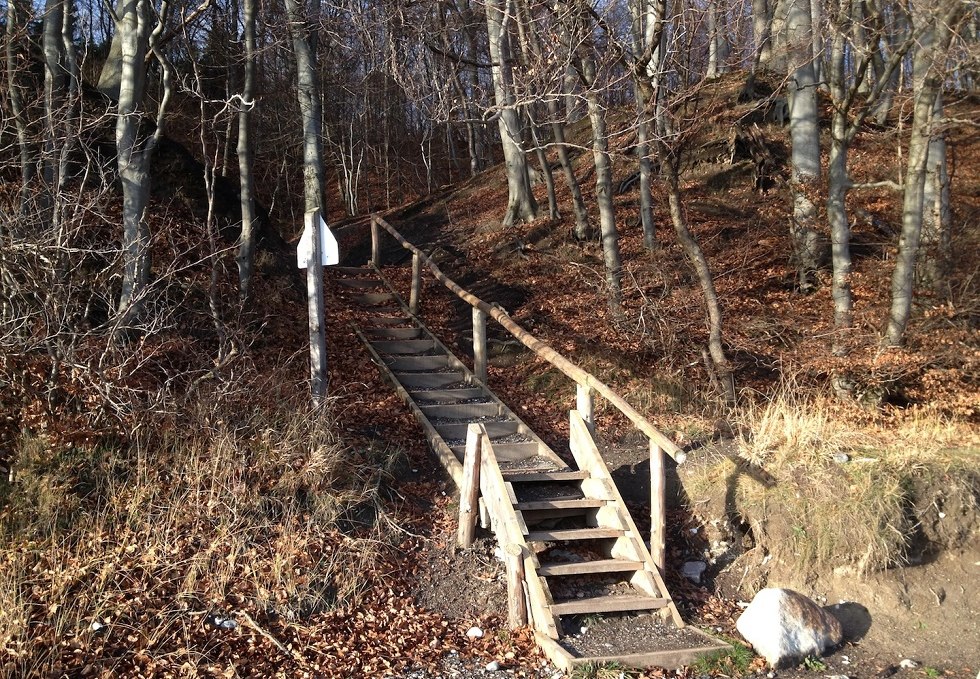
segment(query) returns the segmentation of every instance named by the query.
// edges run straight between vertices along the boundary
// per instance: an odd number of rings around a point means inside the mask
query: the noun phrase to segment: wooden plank
[[[412,265],[412,280],[410,292],[409,307],[410,314],[417,315],[419,311],[420,296],[421,290],[421,257],[417,254],[413,254]]]
[[[570,541],[599,539],[616,538],[624,536],[625,532],[617,529],[595,528],[585,528],[581,529],[562,529],[539,531],[533,531],[527,534],[526,539],[529,542]]]
[[[595,408],[594,399],[594,391],[590,388],[581,384],[576,384],[576,408],[586,422],[591,433],[595,435],[594,412]]]
[[[490,417],[497,417],[500,413],[499,403],[491,402],[489,403],[447,404],[428,405],[420,406],[421,410],[430,418],[442,418],[459,420],[471,418]]]
[[[486,314],[477,307],[473,307],[472,312],[472,330],[474,365],[473,371],[475,375],[482,383],[486,384],[488,374],[487,351]]]
[[[330,266],[329,271],[346,276],[354,276],[369,277],[377,274],[377,270],[370,267],[359,267],[337,266]]]
[[[557,576],[591,574],[635,571],[644,568],[643,562],[621,559],[604,559],[599,560],[569,563],[542,563],[537,570],[539,574],[548,577]]]
[[[530,468],[520,467],[508,468],[508,464],[525,460],[530,457],[537,456],[541,450],[541,444],[535,440],[530,442],[508,443],[493,442],[502,473],[506,476],[511,472],[519,471],[528,473],[542,471],[556,471],[556,466],[547,458],[542,458],[540,465]]]
[[[491,439],[513,435],[518,432],[519,423],[515,421],[498,421],[496,422],[485,422],[481,423],[486,429]],[[465,439],[468,423],[463,423],[432,423],[436,430],[440,432],[444,439],[451,440]]]
[[[650,487],[651,505],[651,526],[650,549],[652,560],[663,577],[665,567],[666,511],[666,488],[664,456],[658,444],[651,439],[649,443],[650,459],[650,469],[651,483]]]
[[[371,344],[380,354],[416,354],[432,350],[436,347],[432,339],[409,339],[407,340],[372,340]]]
[[[348,279],[338,279],[338,283],[343,287],[355,289],[368,289],[380,287],[385,284],[380,279],[358,278],[350,278]]]
[[[465,454],[463,464],[463,481],[460,491],[459,525],[457,539],[458,545],[464,549],[470,548],[473,544],[476,522],[478,516],[477,512],[480,483],[481,451],[482,438],[481,431],[478,425],[471,425],[468,430]]]
[[[557,601],[551,605],[552,611],[558,615],[575,615],[597,613],[619,612],[645,610],[655,610],[663,608],[668,605],[670,599],[641,596],[602,596],[578,599]]]
[[[424,331],[418,327],[408,327],[406,328],[373,328],[365,330],[365,334],[370,338],[399,340],[406,339],[418,339],[424,337]]]
[[[605,505],[607,501],[591,498],[586,498],[582,499],[562,499],[540,500],[515,503],[515,508],[521,511],[529,511],[549,509],[563,509],[596,508]]]
[[[381,264],[380,237],[380,231],[378,219],[372,216],[371,221],[371,258],[370,262],[374,268],[380,268]]]
[[[523,557],[524,548],[518,544],[511,543],[503,547],[507,580],[508,602],[508,621],[510,629],[519,629],[527,624],[527,605],[525,600],[524,583],[525,575]]]
[[[464,387],[466,388],[427,390],[409,390],[413,397],[417,402],[421,401],[444,402],[448,403],[462,401],[479,398],[490,398],[486,390],[481,387]],[[421,358],[440,358],[438,357],[407,357],[398,360],[404,360],[408,358],[417,360]]]
[[[535,472],[525,473],[520,470],[502,470],[503,475],[510,481],[514,483],[555,482],[573,481],[582,480],[589,478],[588,472],[575,470],[569,471],[539,472]]]
[[[407,373],[396,370],[393,370],[394,378],[407,389],[411,389],[415,393],[421,394],[417,389],[434,388],[443,388],[449,385],[455,384],[463,381],[465,376],[463,372],[455,371],[449,372],[427,373]],[[459,437],[463,438],[465,434]]]
[[[643,653],[613,655],[605,656],[594,656],[571,659],[571,666],[567,671],[572,672],[578,665],[599,665],[607,663],[617,663],[624,666],[642,669],[657,667],[669,670],[674,670],[691,665],[703,656],[730,649],[729,645],[720,643],[716,645],[708,645],[682,649],[656,650]]]
[[[398,301],[396,296],[391,293],[368,293],[353,297],[353,301],[363,306],[371,307],[372,306],[377,306],[385,303]]]
[[[392,370],[397,372],[402,371],[434,371],[445,368],[450,367],[449,357],[445,355],[419,356],[402,355],[387,355],[382,357],[385,364]]]
[[[412,320],[410,316],[403,316],[399,315],[389,316],[380,316],[369,316],[365,318],[365,325],[372,324],[375,326],[385,326],[400,325],[410,323]]]

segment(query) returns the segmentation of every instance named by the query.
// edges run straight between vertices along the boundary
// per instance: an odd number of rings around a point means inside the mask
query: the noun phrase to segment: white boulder
[[[820,656],[840,644],[843,638],[842,627],[838,619],[808,598],[792,590],[775,588],[768,588],[760,591],[736,622],[736,629],[773,668],[782,667],[810,656]]]

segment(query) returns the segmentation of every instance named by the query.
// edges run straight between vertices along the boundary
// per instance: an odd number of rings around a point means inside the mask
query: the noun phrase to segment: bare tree
[[[30,3],[25,0],[7,0],[5,57],[8,96],[12,116],[16,131],[20,162],[21,186],[20,213],[26,212],[30,188],[37,171],[36,151],[29,128],[29,122],[25,102],[21,74],[25,69],[26,32],[29,19],[29,11]]]
[[[537,216],[538,207],[531,190],[527,161],[522,142],[521,117],[511,92],[511,76],[509,39],[507,27],[511,17],[507,5],[499,0],[487,0],[486,4],[489,50],[492,66],[492,76],[497,110],[497,117],[504,157],[508,184],[508,204],[502,223],[509,226],[515,223],[534,220]]]
[[[256,25],[256,0],[243,0],[243,14],[245,53],[244,60],[244,75],[238,120],[238,134],[237,147],[242,225],[237,259],[239,274],[239,294],[243,303],[248,297],[253,270],[256,235],[255,223],[256,216],[252,169],[254,156],[251,132],[251,115],[256,106],[255,97]]]

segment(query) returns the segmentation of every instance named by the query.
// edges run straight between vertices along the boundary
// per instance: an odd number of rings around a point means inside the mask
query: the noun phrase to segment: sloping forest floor
[[[288,261],[267,255],[251,309],[214,323],[202,309],[210,275],[185,226],[200,217],[189,201],[159,199],[152,227],[188,261],[161,306],[176,309],[171,326],[152,341],[130,348],[112,385],[128,394],[157,394],[138,419],[98,417],[83,406],[90,394],[107,395],[81,367],[57,390],[49,388],[42,357],[4,353],[3,442],[13,481],[0,485],[3,541],[0,560],[0,673],[9,676],[552,676],[526,632],[505,631],[502,571],[486,538],[473,551],[453,556],[454,491],[429,452],[416,422],[382,380],[350,328],[355,318],[327,277],[329,400],[322,410],[311,410],[305,399],[307,321],[302,283]],[[574,241],[568,218],[501,228],[507,186],[500,167],[385,215],[406,237],[427,250],[458,283],[504,308],[533,333],[611,385],[689,451],[690,462],[672,471],[667,580],[688,621],[731,637],[741,601],[760,585],[793,585],[829,605],[844,599],[866,609],[853,641],[831,658],[778,675],[974,677],[980,666],[978,507],[978,371],[980,142],[965,129],[951,129],[955,269],[948,295],[920,295],[904,350],[878,348],[900,216],[900,194],[853,191],[856,323],[846,359],[831,356],[829,273],[811,296],[794,292],[784,167],[766,193],[755,190],[750,159],[729,164],[725,151],[731,124],[749,108],[729,106],[740,83],[734,75],[705,90],[682,187],[688,218],[710,261],[725,313],[726,347],[734,364],[741,405],[733,412],[719,408],[700,357],[706,334],[699,289],[664,217],[666,198],[656,192],[659,248],[651,254],[642,248],[635,187],[615,196],[624,266],[625,324],[607,318],[600,245]],[[564,448],[575,387],[561,375],[496,333],[489,385],[558,451]],[[597,421],[609,463],[643,530],[648,509],[645,444],[601,404]],[[891,127],[860,135],[851,158],[855,181],[900,178],[901,134]],[[422,318],[465,357],[469,311],[430,278],[423,291]],[[367,259],[367,227],[363,219],[338,225],[347,264]],[[754,673],[763,665],[750,657],[680,670],[677,676]],[[409,272],[396,247],[385,246],[386,275],[407,291]],[[777,158],[787,156],[787,130],[766,124],[760,130]],[[617,137],[617,184],[632,172],[625,135]],[[587,196],[591,186],[590,151],[581,147],[575,162]],[[687,560],[707,564],[705,581],[696,585],[679,574]],[[589,132],[580,122],[572,138],[587,145]],[[234,299],[233,268],[228,268],[225,295]],[[556,171],[560,203],[567,206],[567,191]],[[487,632],[477,640],[465,635],[473,625]],[[81,346],[91,357],[109,349]]]

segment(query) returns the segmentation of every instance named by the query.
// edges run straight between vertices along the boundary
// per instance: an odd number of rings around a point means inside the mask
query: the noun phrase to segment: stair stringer
[[[513,505],[512,493],[504,479],[493,451],[493,446],[481,424],[481,465],[480,484],[481,494],[490,515],[492,529],[501,548],[505,550],[507,545],[514,544],[520,547],[523,556],[524,574],[531,620],[536,630],[556,641],[561,635],[561,625],[559,617],[551,612],[553,601],[546,579],[538,574],[539,560],[525,540],[526,526]]]
[[[583,492],[588,496],[610,500],[605,506],[596,510],[595,521],[598,527],[606,527],[624,530],[626,534],[615,541],[611,549],[611,557],[643,562],[644,568],[635,572],[629,583],[649,596],[667,599],[668,605],[660,611],[667,614],[679,629],[686,626],[669,593],[661,575],[634,522],[597,447],[594,439],[585,421],[577,410],[570,410],[570,448],[579,469],[589,472],[590,477],[582,482]]]

